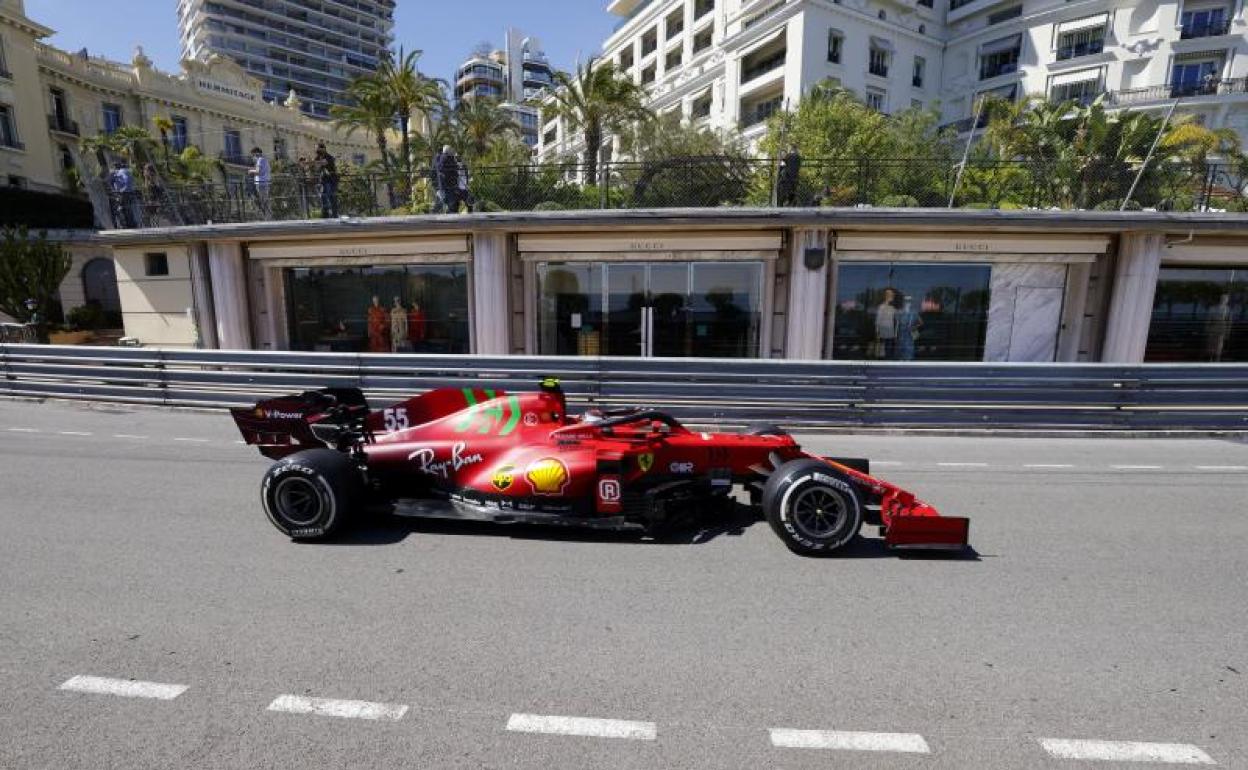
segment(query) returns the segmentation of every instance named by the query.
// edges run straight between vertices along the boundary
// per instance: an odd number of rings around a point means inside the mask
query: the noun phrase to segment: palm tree
[[[396,56],[385,56],[373,78],[378,88],[393,108],[398,120],[401,134],[401,154],[407,181],[404,186],[410,185],[412,169],[409,132],[413,112],[419,114],[423,122],[427,120],[444,101],[441,81],[428,78],[419,72],[417,62],[423,52],[417,49],[406,54],[401,47]]]
[[[170,151],[169,134],[174,128],[174,124],[170,118],[163,116],[156,116],[153,121],[156,128],[158,129],[163,150],[164,164],[167,171],[169,167]]]
[[[485,154],[492,144],[507,136],[519,133],[520,127],[512,115],[501,107],[498,101],[485,98],[471,98],[459,102],[454,111],[454,122],[460,136],[464,153],[475,160]]]
[[[628,123],[652,120],[655,114],[644,105],[646,90],[626,77],[618,75],[613,65],[609,62],[597,67],[592,59],[588,64],[579,67],[575,76],[560,72],[555,75],[557,87],[553,94],[554,103],[550,110],[551,114],[568,122],[571,128],[581,132],[584,143],[584,161],[588,180],[596,181],[598,157],[606,131],[618,131]]]
[[[393,129],[397,108],[389,94],[374,77],[363,76],[352,80],[346,92],[348,104],[331,107],[331,113],[336,127],[344,131],[347,138],[362,129],[372,135],[378,148],[391,207],[394,206],[393,180],[388,145],[388,132]]]

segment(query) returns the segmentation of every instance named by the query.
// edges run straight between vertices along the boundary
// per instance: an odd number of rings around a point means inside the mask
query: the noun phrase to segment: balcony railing
[[[1056,56],[1057,60],[1066,60],[1084,56],[1102,53],[1104,49],[1104,39],[1095,39],[1066,46],[1062,46],[1057,49]]]
[[[988,63],[988,62],[981,63],[979,80],[985,80],[990,79],[1002,75],[1014,73],[1018,71],[1018,65],[1016,61],[1014,62]]]
[[[24,151],[25,147],[24,143],[16,140],[6,140],[0,139],[0,148]]]
[[[56,132],[77,136],[80,134],[78,123],[67,118],[53,114],[48,114],[48,121],[49,129]]]
[[[1231,20],[1216,20],[1200,23],[1184,24],[1181,29],[1181,39],[1194,39],[1224,35],[1228,34],[1231,26]]]
[[[1195,83],[1176,83],[1110,92],[1107,96],[1107,102],[1113,106],[1143,102],[1195,97],[1248,94],[1248,78],[1222,79],[1215,78]]]
[[[781,50],[764,59],[752,63],[748,66],[742,69],[741,78],[741,83],[745,84],[768,73],[784,66],[786,61],[787,50]]]
[[[253,161],[248,155],[235,154],[223,151],[218,156],[221,162],[230,165],[250,167],[254,165]]]

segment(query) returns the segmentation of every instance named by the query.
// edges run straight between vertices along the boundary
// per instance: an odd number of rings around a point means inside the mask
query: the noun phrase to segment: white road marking
[[[989,463],[979,462],[940,462],[936,465],[944,467],[988,467]]]
[[[149,698],[165,700],[173,700],[188,689],[185,685],[171,684],[81,675],[72,678],[60,685],[58,689],[77,692],[140,698]]]
[[[94,435],[90,432],[78,431],[59,431],[59,435],[74,436],[89,436]]]
[[[1218,471],[1243,471],[1248,470],[1248,466],[1238,465],[1199,465],[1195,468],[1199,470]]]
[[[1076,467],[1072,464],[1024,464],[1023,468],[1046,469],[1054,469],[1071,468]]]
[[[1149,762],[1185,764],[1216,764],[1206,753],[1194,745],[1161,743],[1088,740],[1041,739],[1040,743],[1051,756],[1060,759]]]
[[[280,712],[375,720],[400,720],[409,709],[408,705],[370,702],[365,701],[316,698],[293,695],[281,695],[268,706],[268,710]]]
[[[126,439],[133,439],[144,440],[149,438],[148,436],[132,434],[113,434],[113,438]]]
[[[898,461],[893,461],[871,460],[869,465],[876,466],[900,466],[905,464]]]
[[[655,740],[657,736],[657,726],[651,722],[560,716],[550,716],[527,714],[511,714],[506,727],[508,731],[608,738],[619,738],[645,740]]]
[[[208,443],[211,441],[209,439],[197,438],[175,437],[174,440],[183,442],[204,443]]]
[[[1117,470],[1161,470],[1164,466],[1156,465],[1111,465],[1110,468]]]
[[[31,433],[37,433],[42,432],[38,429],[33,428],[15,427],[11,427],[6,430],[10,432]]]
[[[770,733],[771,741],[774,746],[785,748],[827,749],[840,750],[915,753],[930,753],[930,748],[921,735],[909,733],[886,733],[788,729],[782,728],[771,728]]]

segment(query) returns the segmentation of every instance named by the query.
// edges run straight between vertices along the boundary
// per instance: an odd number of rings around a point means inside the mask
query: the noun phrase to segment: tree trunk
[[[395,196],[393,183],[392,170],[389,163],[387,141],[383,130],[378,132],[376,137],[376,141],[382,161],[388,204],[388,209],[392,209],[396,208]]]
[[[595,122],[586,126],[584,137],[586,146],[584,150],[583,160],[586,173],[586,183],[596,185],[598,181],[598,163],[602,140],[602,130],[600,125]]]
[[[401,139],[401,150],[403,157],[401,163],[405,173],[401,191],[406,205],[411,203],[411,166],[409,130],[410,114],[403,111],[400,115]]]

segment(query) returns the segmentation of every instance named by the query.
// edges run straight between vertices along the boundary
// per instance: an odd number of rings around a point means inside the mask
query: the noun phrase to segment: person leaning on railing
[[[321,189],[321,198],[322,218],[335,218],[339,217],[338,200],[338,189],[339,179],[334,156],[329,153],[324,144],[320,143],[317,147],[314,163]]]

